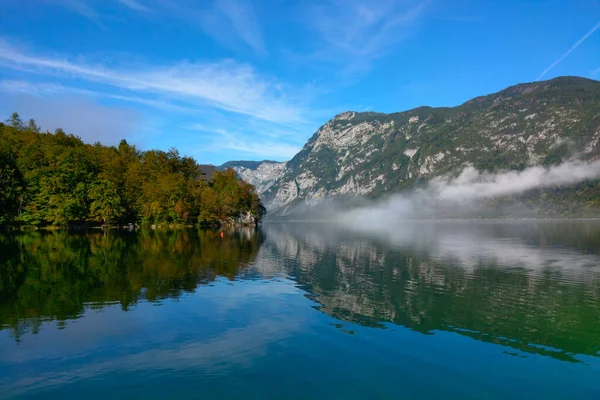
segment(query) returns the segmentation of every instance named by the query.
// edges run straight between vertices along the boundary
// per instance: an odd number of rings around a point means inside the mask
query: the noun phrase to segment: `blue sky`
[[[600,0],[479,1],[453,0],[265,0],[259,1],[223,0],[2,0],[0,19],[0,112],[7,117],[16,110],[25,118],[34,118],[45,129],[63,128],[89,141],[115,145],[122,137],[144,149],[174,147],[206,164],[238,159],[257,160],[264,159],[287,160],[295,154],[319,126],[338,113],[348,110],[394,112],[421,106],[455,106],[475,96],[497,91],[513,84],[569,74],[600,79]]]

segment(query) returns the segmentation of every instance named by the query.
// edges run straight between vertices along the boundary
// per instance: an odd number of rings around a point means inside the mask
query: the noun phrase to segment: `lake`
[[[323,223],[270,223],[259,228],[224,231],[184,230],[150,230],[77,233],[40,231],[0,235],[0,398],[74,398],[95,399],[138,398],[301,399],[324,398],[367,399],[600,399],[600,221],[406,221],[391,229],[366,233]]]

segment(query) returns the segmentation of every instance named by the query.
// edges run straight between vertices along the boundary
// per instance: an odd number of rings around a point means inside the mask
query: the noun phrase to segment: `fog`
[[[472,216],[483,207],[484,200],[498,197],[522,194],[530,190],[537,189],[569,186],[600,177],[600,159],[592,162],[570,161],[548,168],[538,166],[528,168],[522,171],[509,171],[497,173],[480,172],[470,166],[457,175],[449,175],[436,178],[429,182],[428,186],[414,191],[397,194],[368,205],[344,211],[339,210],[334,213],[335,218],[353,229],[367,230],[378,229],[387,226],[393,227],[399,220],[417,218],[432,218],[437,216],[450,214],[455,216],[466,217]]]
[[[600,176],[600,160],[589,163],[578,161],[565,162],[557,166],[546,168],[539,166],[528,168],[522,171],[510,171],[496,174],[482,173],[471,167],[467,168],[456,178],[444,177],[432,180],[429,187],[424,194],[435,196],[440,200],[457,201],[472,200],[518,194],[528,191],[528,190],[575,184],[587,180],[596,178]]]

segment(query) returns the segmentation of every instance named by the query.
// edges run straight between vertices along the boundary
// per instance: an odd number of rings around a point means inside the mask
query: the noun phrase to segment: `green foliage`
[[[118,147],[85,144],[77,137],[59,129],[54,133],[40,133],[34,120],[25,125],[16,112],[4,124],[0,124],[0,184],[3,189],[0,194],[0,225],[31,225],[110,224],[129,223],[152,224],[172,223],[177,224],[219,224],[226,221],[234,223],[241,221],[252,222],[244,216],[251,215],[258,221],[265,213],[254,187],[239,180],[231,169],[216,173],[213,182],[203,182],[200,178],[199,166],[192,158],[180,156],[175,148],[166,152],[156,150],[140,151],[122,139]]]
[[[97,222],[110,223],[121,220],[126,209],[121,205],[121,198],[116,184],[106,179],[103,179],[92,183],[89,192],[89,196],[91,201],[90,208],[90,215],[91,219]]]

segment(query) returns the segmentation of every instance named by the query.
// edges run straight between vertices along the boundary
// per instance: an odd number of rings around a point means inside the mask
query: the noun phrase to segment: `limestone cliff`
[[[338,115],[318,129],[296,156],[286,163],[262,162],[254,169],[238,166],[236,170],[242,178],[255,185],[271,215],[285,215],[292,207],[300,204],[313,205],[326,198],[336,198],[342,196],[364,196],[373,198],[414,186],[433,177],[470,166],[487,171],[521,169],[535,165],[549,165],[574,155],[582,159],[595,159],[600,152],[600,82],[576,77],[562,77],[547,81],[516,85],[494,94],[475,98],[457,107],[447,108],[422,107],[403,112],[388,114],[369,112],[345,112]]]

